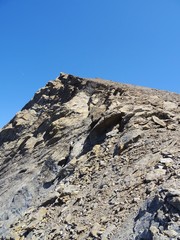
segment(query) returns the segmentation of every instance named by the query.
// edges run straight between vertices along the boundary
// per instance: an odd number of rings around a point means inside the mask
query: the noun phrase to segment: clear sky
[[[39,88],[44,86],[48,81],[57,77],[61,71],[76,75],[83,77],[97,77],[127,83],[172,91],[180,93],[180,0],[0,0],[0,81],[1,85],[0,90],[0,128],[4,125],[32,98],[34,94]]]

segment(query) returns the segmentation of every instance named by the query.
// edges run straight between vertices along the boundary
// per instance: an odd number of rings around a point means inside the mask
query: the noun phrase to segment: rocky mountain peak
[[[180,164],[180,127],[180,95],[173,93],[97,79],[86,79],[67,74],[61,73],[59,77],[52,81],[35,93],[34,97],[24,107],[0,132],[0,233],[1,239],[76,239],[81,240],[102,239],[139,240],[143,239],[154,240],[180,239]]]

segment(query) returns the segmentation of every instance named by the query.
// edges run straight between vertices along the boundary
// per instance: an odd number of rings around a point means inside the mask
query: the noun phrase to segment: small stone
[[[146,182],[154,181],[160,179],[166,174],[166,170],[165,169],[157,168],[159,169],[154,169],[153,171],[148,173],[145,178]]]
[[[143,130],[147,130],[151,128],[152,127],[148,124],[144,125],[142,128]]]
[[[170,158],[162,158],[160,161],[160,163],[164,164],[166,167],[169,167],[173,165],[174,161]]]
[[[38,140],[34,137],[30,137],[26,142],[24,148],[24,150],[27,150],[31,153],[37,141]]]
[[[92,228],[90,232],[93,237],[98,237],[98,234],[102,233],[100,232],[101,228],[101,225],[99,223],[95,223]]]
[[[61,196],[70,195],[74,195],[78,194],[79,191],[78,190],[77,186],[73,185],[69,185],[61,184],[57,187],[56,191],[61,194],[59,195]]]
[[[155,116],[152,116],[152,120],[157,124],[163,127],[166,127],[166,123],[162,120]]]
[[[177,129],[177,125],[173,124],[170,124],[170,126],[169,124],[167,128],[170,130],[174,130],[173,131]]]
[[[170,111],[177,108],[177,104],[173,102],[168,101],[164,101],[163,106],[166,111]]]
[[[71,223],[72,217],[72,215],[70,214],[68,214],[65,219],[66,223]]]
[[[107,216],[103,216],[102,218],[101,216],[101,223],[103,223],[103,224],[108,222]]]
[[[173,230],[166,230],[165,229],[164,234],[171,238],[175,237],[179,234],[175,231]]]
[[[43,207],[41,207],[37,213],[36,212],[36,216],[35,214],[37,220],[41,221],[45,216],[47,212],[47,209]]]
[[[67,79],[69,75],[69,74],[62,72],[60,72],[60,74],[58,78],[56,79],[62,78]]]
[[[154,235],[158,233],[159,231],[156,226],[151,226],[150,229],[151,233]]]
[[[95,145],[92,150],[95,155],[98,156],[99,156],[101,147],[100,145]]]
[[[108,226],[102,234],[101,239],[103,240],[107,240],[109,235],[116,229],[116,226],[112,224]]]
[[[101,160],[100,162],[100,166],[104,167],[108,165],[107,164],[105,161]]]
[[[76,228],[77,233],[81,233],[87,230],[87,226],[83,225],[78,225]]]

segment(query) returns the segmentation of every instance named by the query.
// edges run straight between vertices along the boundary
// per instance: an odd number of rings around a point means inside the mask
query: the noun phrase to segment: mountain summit
[[[60,239],[93,240],[97,239],[110,240],[157,240],[180,239],[180,107],[180,95],[173,93],[97,79],[85,79],[62,73],[59,77],[53,81],[48,82],[46,86],[38,91],[30,101],[0,132],[0,235],[2,240],[9,239],[13,240],[32,239],[41,240]]]

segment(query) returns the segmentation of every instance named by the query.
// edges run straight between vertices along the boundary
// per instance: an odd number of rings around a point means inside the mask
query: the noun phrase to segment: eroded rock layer
[[[180,127],[180,95],[172,93],[111,82],[98,79],[84,79],[63,73],[55,80],[50,82],[36,93],[34,97],[0,132],[0,239],[47,239],[76,239],[80,240],[103,239],[138,240],[142,239],[155,240],[180,239]]]

